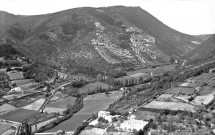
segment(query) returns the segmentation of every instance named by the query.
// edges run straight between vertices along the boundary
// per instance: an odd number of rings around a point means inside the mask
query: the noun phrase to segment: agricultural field
[[[45,99],[39,99],[30,104],[26,106],[22,107],[23,109],[34,110],[35,110],[35,111],[40,109],[40,108],[43,104],[45,101]]]
[[[18,86],[26,84],[33,82],[33,80],[31,79],[22,79],[20,80],[15,80],[11,81],[12,84],[16,84],[16,86]]]
[[[55,95],[51,98],[51,102],[52,101],[64,98],[68,96],[68,95],[63,93],[59,91],[57,91]]]
[[[11,95],[6,95],[1,98],[8,100],[13,100],[15,98],[19,98],[26,95],[27,94],[9,94]]]
[[[39,83],[35,82],[29,82],[29,83],[18,86],[25,91],[31,89],[35,88],[40,85]]]
[[[179,87],[176,87],[172,88],[165,93],[167,94],[180,95],[190,95],[194,93],[195,89],[195,88],[180,87]]]
[[[17,108],[9,104],[4,104],[0,106],[0,115],[4,113],[6,113],[10,111],[12,111],[16,109]]]
[[[196,98],[192,101],[191,102],[192,104],[197,105],[207,105],[211,102],[213,101],[215,93],[211,93],[211,94],[194,97]]]
[[[199,93],[197,94],[202,95],[207,95],[212,93],[215,92],[215,88],[211,87],[208,85],[206,86],[201,87],[201,89]]]
[[[108,89],[111,88],[109,89],[114,88],[112,86],[105,83],[100,82],[96,82],[94,83],[90,83],[78,89],[78,93],[83,94],[84,93],[88,93],[94,91],[96,91],[100,88],[104,89]]]
[[[112,91],[114,92],[110,92],[110,94],[106,95],[108,94],[101,93],[90,95],[89,95],[85,98],[84,99],[84,107],[77,113],[80,114],[89,114],[96,113],[101,110],[105,109],[111,104],[121,97],[122,96],[122,92],[120,91]]]
[[[22,72],[14,71],[9,71],[11,72],[7,72],[8,76],[9,76],[10,80],[19,80],[24,79],[23,73]]]
[[[8,130],[2,134],[0,135],[16,135],[16,130],[10,128],[9,130]]]
[[[210,82],[208,84],[211,88],[215,88],[215,79]]]
[[[189,82],[185,82],[181,84],[180,87],[193,88],[199,87],[204,84],[202,83],[195,83]]]
[[[63,115],[63,113],[66,109],[59,108],[51,107],[45,107],[43,111],[49,113],[60,113],[58,114]]]
[[[16,128],[16,126],[15,128],[13,123],[2,122],[1,120],[0,125],[0,135],[15,135],[16,129],[15,131]]]
[[[144,108],[148,108],[161,109],[176,110],[184,110],[194,112],[196,112],[197,109],[199,109],[191,105],[184,103],[167,102],[158,101],[153,101],[148,104],[144,106]]]
[[[193,81],[197,83],[205,83],[214,77],[213,76],[211,73],[202,73],[202,74],[196,77],[192,78]]]
[[[68,107],[66,106],[71,105],[73,105],[75,103],[76,99],[76,97],[67,96],[67,97],[59,99],[53,100],[46,105],[46,107],[59,108],[63,109],[67,109]]]
[[[17,122],[21,122],[27,118],[35,113],[36,113],[36,111],[23,109],[16,109],[18,110],[11,111],[2,115],[0,115],[0,118],[6,120]]]
[[[80,133],[80,135],[102,135],[105,130],[100,128],[90,128],[92,129],[85,130]]]

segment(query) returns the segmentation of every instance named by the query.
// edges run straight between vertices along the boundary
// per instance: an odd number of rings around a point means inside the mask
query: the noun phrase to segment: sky
[[[119,5],[130,6],[139,6],[150,13],[158,19],[170,27],[183,33],[194,35],[205,34],[210,34],[215,33],[215,10],[214,6],[215,4],[215,0],[0,0],[0,10],[15,14],[24,15],[34,15],[50,13],[78,7],[102,7]]]

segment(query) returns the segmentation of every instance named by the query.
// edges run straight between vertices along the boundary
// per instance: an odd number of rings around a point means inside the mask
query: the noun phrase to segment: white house
[[[125,131],[131,131],[135,130],[139,131],[139,130],[144,128],[148,123],[147,121],[132,119],[127,120],[123,121],[120,125],[120,129],[124,130]]]
[[[115,115],[115,116],[110,115],[110,112],[104,111],[99,111],[98,114],[98,118],[101,117],[105,119],[106,120],[111,123],[112,121],[113,123],[113,119],[119,117],[119,115]]]

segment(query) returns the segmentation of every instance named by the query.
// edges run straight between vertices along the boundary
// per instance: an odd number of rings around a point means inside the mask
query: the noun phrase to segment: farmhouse
[[[119,117],[119,115],[115,115],[115,116],[110,115],[110,112],[103,111],[99,111],[98,114],[98,118],[101,117],[105,119],[106,120],[111,123],[112,121],[113,123],[113,119]]]
[[[135,130],[139,131],[139,130],[144,128],[148,123],[147,121],[132,119],[127,120],[123,121],[120,125],[120,129],[124,130],[125,131],[131,131]]]

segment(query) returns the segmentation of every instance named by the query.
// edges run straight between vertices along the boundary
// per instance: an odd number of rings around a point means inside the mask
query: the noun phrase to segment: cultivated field
[[[68,104],[69,105],[73,105],[75,103],[76,99],[76,97],[73,97],[70,96],[63,98],[51,101],[51,102],[47,104],[47,108],[48,107],[56,108],[67,109]]]
[[[14,99],[14,97],[17,98],[19,98],[26,95],[27,94],[9,94],[11,95],[6,95],[1,98],[5,99],[10,100]]]
[[[113,103],[119,98],[122,96],[122,92],[120,91],[116,91],[118,92],[110,92],[112,93],[107,95],[103,93],[101,93],[87,96],[84,100],[84,107],[77,113],[80,114],[89,114],[96,113],[101,110],[106,109],[109,105]]]
[[[108,89],[109,87],[109,86],[108,84],[100,82],[96,82],[94,83],[90,83],[78,89],[78,93],[82,94],[85,93],[89,93],[89,92],[98,90],[100,88],[104,89]],[[112,86],[110,86],[110,88],[112,88]]]
[[[0,114],[6,113],[10,111],[12,111],[16,109],[17,108],[9,104],[4,104],[0,106]]]
[[[0,135],[1,135],[5,132],[10,129],[11,125],[9,124],[4,123],[0,123]]]
[[[32,82],[18,86],[21,88],[25,91],[26,90],[33,89],[31,88],[35,88],[40,84],[36,82]]]
[[[21,80],[15,80],[10,82],[13,84],[14,84],[14,83],[18,86],[26,84],[33,82],[33,80],[31,79],[23,79]]]
[[[209,86],[205,86],[201,87],[201,89],[199,93],[199,95],[207,95],[212,93],[215,92],[215,88],[211,87],[208,85]]]
[[[192,78],[192,80],[196,81],[194,82],[204,83],[208,81],[213,78],[213,75],[209,73],[202,73],[202,74],[196,77]]]
[[[215,79],[213,80],[209,83],[208,84],[211,88],[215,88]]]
[[[148,108],[162,109],[175,110],[184,110],[194,112],[198,109],[197,108],[191,105],[184,103],[167,102],[166,102],[158,101],[153,101],[143,107]]]
[[[11,111],[5,114],[1,115],[0,116],[1,119],[12,121],[18,122],[22,122],[24,120],[28,117],[35,113],[36,113],[36,111],[23,109],[16,109],[18,110]]]
[[[51,101],[61,99],[67,97],[68,95],[58,91],[59,92],[55,92],[57,93],[51,98]]]
[[[191,103],[197,105],[206,105],[210,103],[212,100],[213,102],[214,96],[215,93],[211,93],[211,94],[201,96],[197,96]]]
[[[183,83],[179,86],[184,87],[195,88],[200,86],[204,83],[195,83],[189,82],[185,82]]]
[[[11,71],[6,73],[8,74],[8,75],[11,80],[17,80],[24,79],[23,73],[21,72],[15,72]]]
[[[8,130],[2,134],[0,135],[16,135],[16,130],[12,129],[10,129]]]
[[[180,94],[183,95],[190,95],[194,93],[195,89],[196,88],[192,88],[180,87],[177,87],[173,88],[167,91],[166,94],[171,94],[176,95],[174,94],[178,95]]]
[[[85,130],[80,133],[80,135],[102,135],[104,131],[104,129],[98,128],[94,128],[86,130]]]
[[[45,99],[39,99],[34,102],[26,106],[22,107],[23,109],[34,110],[39,110],[41,106],[42,106],[45,101]]]

